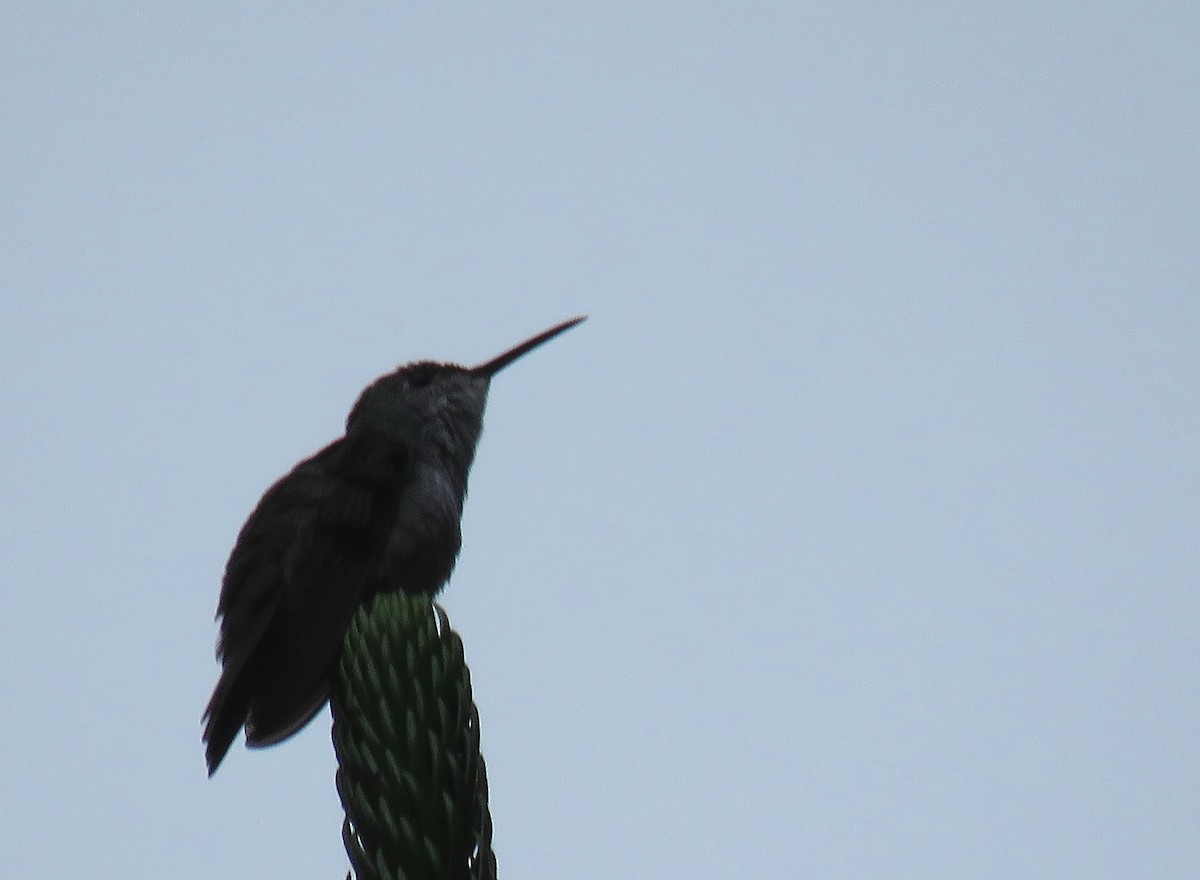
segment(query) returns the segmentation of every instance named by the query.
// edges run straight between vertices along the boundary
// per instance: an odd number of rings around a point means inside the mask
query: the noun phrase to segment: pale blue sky
[[[1200,561],[1199,14],[1189,4],[810,4],[748,3],[8,4],[0,34],[0,297],[0,403],[8,421],[0,451],[0,866],[13,878],[341,878],[345,870],[326,714],[280,748],[251,754],[237,745],[213,781],[205,778],[198,718],[215,680],[213,615],[223,563],[246,513],[275,477],[334,437],[361,386],[418,356],[476,362],[557,321],[585,311],[592,318],[496,380],[468,499],[463,556],[444,601],[465,642],[480,705],[501,876],[516,878],[1193,878],[1200,875]]]

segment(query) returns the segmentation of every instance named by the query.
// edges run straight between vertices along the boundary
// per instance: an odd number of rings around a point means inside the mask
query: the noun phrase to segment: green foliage
[[[336,689],[332,699],[334,747],[338,758],[337,786],[346,814],[342,835],[357,880],[482,880],[496,877],[484,763],[479,748],[479,724],[460,637],[451,629],[445,612],[428,597],[394,592],[379,595],[357,612],[345,639]]]

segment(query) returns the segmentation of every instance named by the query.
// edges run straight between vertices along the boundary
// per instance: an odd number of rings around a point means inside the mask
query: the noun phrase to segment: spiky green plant
[[[334,747],[338,758],[337,787],[346,815],[342,834],[356,880],[494,880],[496,872],[485,768],[480,751],[479,723],[461,640],[450,627],[446,612],[429,597],[393,592],[378,595],[357,611],[345,639],[332,706]]]

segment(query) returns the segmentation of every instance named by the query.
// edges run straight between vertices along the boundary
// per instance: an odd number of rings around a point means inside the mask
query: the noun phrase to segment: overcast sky
[[[586,311],[592,318],[504,373],[494,385],[464,520],[464,552],[443,600],[465,643],[480,710],[502,878],[1194,878],[1200,875],[1200,288],[1200,17],[1190,3],[824,4],[743,3],[8,3],[0,27],[0,412],[0,874],[34,878],[341,878],[346,870],[327,713],[279,748],[249,753],[238,744],[212,781],[205,777],[198,719],[216,679],[213,618],[223,565],[243,519],[272,480],[334,438],[361,386],[410,358],[480,361],[552,323]]]

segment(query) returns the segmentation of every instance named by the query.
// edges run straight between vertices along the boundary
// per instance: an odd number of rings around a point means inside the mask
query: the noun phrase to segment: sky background
[[[1200,12],[1187,3],[818,4],[742,3],[7,3],[0,32],[0,412],[0,870],[11,878],[341,878],[346,871],[327,714],[279,748],[249,753],[238,744],[212,781],[205,777],[198,719],[216,679],[213,618],[223,565],[243,519],[272,480],[335,437],[361,387],[416,357],[475,363],[570,315],[591,319],[497,378],[470,486],[462,557],[443,600],[464,640],[480,709],[501,877],[1192,878],[1200,875],[1200,184]]]

